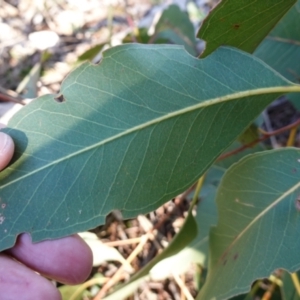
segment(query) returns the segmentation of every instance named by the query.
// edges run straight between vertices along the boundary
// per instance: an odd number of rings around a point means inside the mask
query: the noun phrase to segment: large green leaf
[[[84,64],[69,75],[63,83],[60,97],[48,95],[33,102],[20,111],[11,121],[6,130],[16,142],[16,153],[10,167],[0,173],[1,213],[0,251],[13,245],[17,234],[28,231],[35,241],[60,237],[91,228],[103,223],[107,214],[114,209],[120,209],[125,219],[151,211],[186,189],[199,178],[219,155],[245,130],[262,109],[281,93],[289,91],[300,91],[300,87],[289,82],[252,56],[233,49],[221,48],[205,59],[199,60],[187,54],[181,46],[137,45],[118,46],[104,53],[104,58],[100,65]]]
[[[202,58],[208,55],[221,45],[226,45],[233,46],[242,50],[252,53],[260,43],[267,35],[276,24],[292,6],[297,0],[268,0],[260,1],[238,0],[224,0],[208,15],[196,36],[206,41],[206,49],[202,54]]]
[[[210,245],[211,253],[209,265],[209,272],[207,280],[197,299],[227,299],[232,296],[245,292],[250,289],[250,285],[255,279],[269,276],[276,268],[284,268],[290,271],[294,271],[300,268],[299,250],[300,244],[299,232],[300,228],[299,207],[300,177],[300,149],[287,148],[278,150],[267,151],[247,156],[228,170],[223,178],[217,194],[217,203],[219,215],[218,225],[211,230],[210,239]]]

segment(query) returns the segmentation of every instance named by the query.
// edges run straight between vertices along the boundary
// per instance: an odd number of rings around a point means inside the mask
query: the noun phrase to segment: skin
[[[86,280],[90,273],[92,266],[92,252],[85,242],[77,235],[70,236],[65,238],[32,244],[29,234],[20,234],[14,247],[4,252],[0,253],[0,300],[12,300],[16,299],[29,300],[41,299],[46,300],[57,300],[61,299],[61,295],[52,283],[44,277],[68,284],[78,284]],[[14,149],[14,144],[11,138],[0,131],[0,170],[4,169],[12,158]],[[45,277],[40,276],[37,272]]]

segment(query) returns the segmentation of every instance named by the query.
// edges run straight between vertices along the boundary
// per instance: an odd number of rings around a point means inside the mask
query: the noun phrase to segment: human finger
[[[18,237],[15,247],[7,251],[8,253],[27,266],[45,276],[56,280],[57,281],[68,284],[77,284],[82,282],[89,276],[92,266],[93,259],[91,250],[88,246],[78,235],[74,235],[56,240],[49,240],[34,244],[31,241],[31,237],[27,234],[23,234]]]
[[[20,296],[24,300],[40,299],[47,300],[61,300],[61,295],[52,283],[46,279],[40,276],[25,266],[17,262],[11,258],[4,254],[0,254],[0,299],[3,300],[20,299]]]

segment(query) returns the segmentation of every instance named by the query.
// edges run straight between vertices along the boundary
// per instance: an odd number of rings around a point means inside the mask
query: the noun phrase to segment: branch
[[[272,132],[267,132],[263,131],[263,136],[250,143],[244,145],[238,148],[223,154],[216,160],[219,161],[220,161],[238,153],[248,148],[250,148],[254,146],[259,143],[268,139],[272,136],[277,135],[283,132],[290,130],[299,126],[300,124],[300,119],[299,119],[293,123],[283,127],[277,130],[271,131]]]

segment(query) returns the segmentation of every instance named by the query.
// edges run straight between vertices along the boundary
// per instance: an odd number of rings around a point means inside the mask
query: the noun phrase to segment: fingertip
[[[64,275],[61,281],[70,284],[74,285],[75,284],[79,284],[85,281],[90,275],[93,265],[93,254],[91,249],[83,239],[78,235],[76,234],[72,236],[66,238],[72,240],[72,247],[70,241],[70,248],[65,248],[65,253],[69,253],[66,256],[72,266],[69,267],[70,272]],[[71,246],[73,250],[71,252]]]
[[[14,143],[11,137],[8,135],[2,132],[0,132],[0,171],[4,169],[8,164],[12,158],[13,157],[14,149]]]

